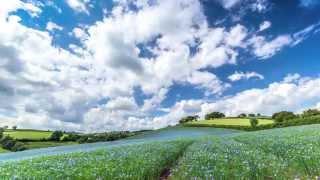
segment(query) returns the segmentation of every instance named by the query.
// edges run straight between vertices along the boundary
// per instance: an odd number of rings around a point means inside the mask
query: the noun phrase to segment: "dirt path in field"
[[[188,148],[190,146],[195,142],[193,142],[191,143],[182,149],[173,162],[171,162],[169,166],[163,169],[160,174],[159,180],[169,180],[172,173],[172,169],[175,168],[178,164],[181,157],[183,157],[183,156],[185,152]]]

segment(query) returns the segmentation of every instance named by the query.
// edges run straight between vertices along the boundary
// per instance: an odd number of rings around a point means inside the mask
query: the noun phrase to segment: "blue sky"
[[[211,111],[220,111],[232,116],[242,113],[259,113],[269,115],[276,111],[287,110],[299,112],[307,108],[320,108],[320,50],[320,0],[285,0],[281,1],[253,0],[173,0],[116,0],[110,1],[88,0],[63,0],[53,1],[15,0],[7,2],[1,2],[0,25],[0,72],[2,76],[0,80],[0,125],[17,125],[24,128],[55,129],[86,131],[132,130],[158,128],[176,124],[182,116],[197,114],[201,116]]]

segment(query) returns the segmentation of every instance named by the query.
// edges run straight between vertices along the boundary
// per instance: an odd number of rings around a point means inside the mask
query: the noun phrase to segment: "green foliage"
[[[62,141],[78,141],[80,139],[81,135],[75,133],[72,133],[68,134],[62,138]]]
[[[320,111],[316,109],[311,109],[307,110],[302,113],[302,117],[306,118],[307,117],[313,116],[320,115]]]
[[[273,119],[277,122],[282,122],[287,121],[298,117],[292,112],[285,111],[281,111],[281,112],[274,113],[272,116],[272,120]]]
[[[13,131],[14,130],[17,130],[17,126],[15,125],[16,126],[12,126]]]
[[[2,133],[4,133],[4,129],[2,128],[0,128],[0,138],[1,140],[4,134]]]
[[[189,116],[182,118],[179,122],[180,124],[190,122],[195,121],[200,118],[198,117],[200,116],[194,115],[196,116]]]
[[[78,136],[77,142],[80,143],[90,143],[99,142],[108,141],[112,141],[116,140],[121,139],[132,136],[138,134],[134,132],[124,131],[120,131],[118,132],[110,132],[102,133],[90,134],[86,134]]]
[[[213,112],[205,115],[205,119],[208,120],[217,118],[221,118],[225,117],[225,114],[224,114],[220,112]]]
[[[249,116],[247,117],[255,117],[255,114],[251,113],[247,115]]]
[[[0,143],[3,149],[9,150],[12,151],[21,151],[26,149],[26,148],[23,143],[16,140],[9,136],[4,136],[0,139]]]
[[[259,122],[258,119],[254,118],[252,118],[251,117],[250,122],[252,128],[256,128],[257,127]]]
[[[244,118],[248,116],[244,113],[242,113],[237,116],[240,118]]]
[[[49,139],[49,140],[56,141],[60,141],[60,140],[64,133],[61,131],[54,131],[51,135]]]

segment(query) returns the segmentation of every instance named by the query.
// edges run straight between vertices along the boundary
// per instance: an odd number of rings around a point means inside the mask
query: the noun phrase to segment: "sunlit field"
[[[5,135],[8,135],[16,139],[26,139],[37,140],[42,139],[49,138],[52,133],[51,131],[47,131],[31,130],[13,130],[9,129],[4,132]]]
[[[0,176],[8,179],[12,178],[17,179],[30,178],[41,179],[39,178],[66,179],[103,179],[107,178],[116,179],[158,179],[165,169],[170,169],[169,179],[275,179],[289,179],[300,178],[304,179],[313,178],[320,174],[320,125],[310,125],[297,127],[283,128],[253,132],[247,132],[233,133],[227,136],[219,136],[215,135],[203,136],[190,139],[180,139],[167,141],[151,142],[146,142],[141,144],[117,146],[110,148],[87,152],[82,152],[40,157],[32,159],[26,160],[6,162],[0,166]]]
[[[221,119],[203,120],[195,121],[187,123],[187,124],[198,125],[222,125],[239,126],[250,126],[250,119],[246,118],[221,118]],[[273,120],[263,119],[258,119],[258,125],[262,125],[271,124],[275,122]]]

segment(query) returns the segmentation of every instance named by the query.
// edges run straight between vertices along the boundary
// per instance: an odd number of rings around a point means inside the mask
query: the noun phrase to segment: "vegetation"
[[[308,117],[320,115],[320,111],[316,109],[310,109],[305,111],[304,111],[301,116],[304,118],[307,118]]]
[[[15,130],[11,129],[6,129],[4,133],[4,134],[9,136],[15,139],[24,141],[25,140],[42,140],[47,139],[51,136],[52,132],[53,131],[47,131],[35,130],[31,130],[19,129]]]
[[[220,118],[224,118],[225,116],[226,115],[220,112],[213,112],[205,115],[205,119],[208,120]]]
[[[27,160],[13,161],[0,164],[0,177],[7,179],[103,179],[158,179],[165,172],[169,172],[169,179],[315,179],[320,173],[320,130],[320,125],[305,126],[285,128],[253,132],[238,133],[231,136],[213,136],[191,139],[193,140],[183,139],[171,141],[163,141],[122,146],[117,146],[90,152],[83,152],[40,157]]]
[[[188,116],[183,118],[178,122],[181,123],[185,123],[195,121],[200,118],[198,117],[200,116],[196,115],[194,116]]]
[[[256,128],[259,122],[258,119],[254,118],[252,118],[251,117],[250,122],[252,128]]]
[[[222,125],[229,126],[236,126],[249,127],[251,126],[250,119],[248,118],[220,118],[222,119],[206,120],[202,120],[194,122],[192,122],[184,124],[186,126],[213,126],[217,125],[218,126]],[[273,124],[274,122],[273,120],[263,119],[257,119],[259,125]]]
[[[54,141],[60,141],[61,137],[65,134],[61,131],[54,131],[49,138],[49,140]]]
[[[175,141],[163,142],[124,146],[90,152],[84,152],[45,157],[29,160],[25,160],[18,162],[11,162],[0,165],[0,177],[7,179],[41,179],[45,178],[48,179],[106,179],[157,179],[164,169],[171,166],[183,152],[184,150],[192,141],[188,140],[177,140]]]
[[[319,125],[294,128],[279,129],[250,133],[242,133],[236,137],[214,138],[214,137],[199,141],[188,147],[182,158],[172,172],[172,179],[313,179],[320,174],[320,149],[318,148],[320,144],[320,132],[318,131]]]
[[[32,142],[24,142],[24,147],[25,145],[26,149],[34,149],[50,147],[63,146],[67,145],[71,145],[78,144],[77,142],[69,141],[65,142],[61,142],[45,141],[36,141]]]
[[[282,122],[297,118],[297,116],[292,112],[285,111],[281,111],[281,112],[274,113],[272,116],[272,120],[273,119],[277,122]]]

